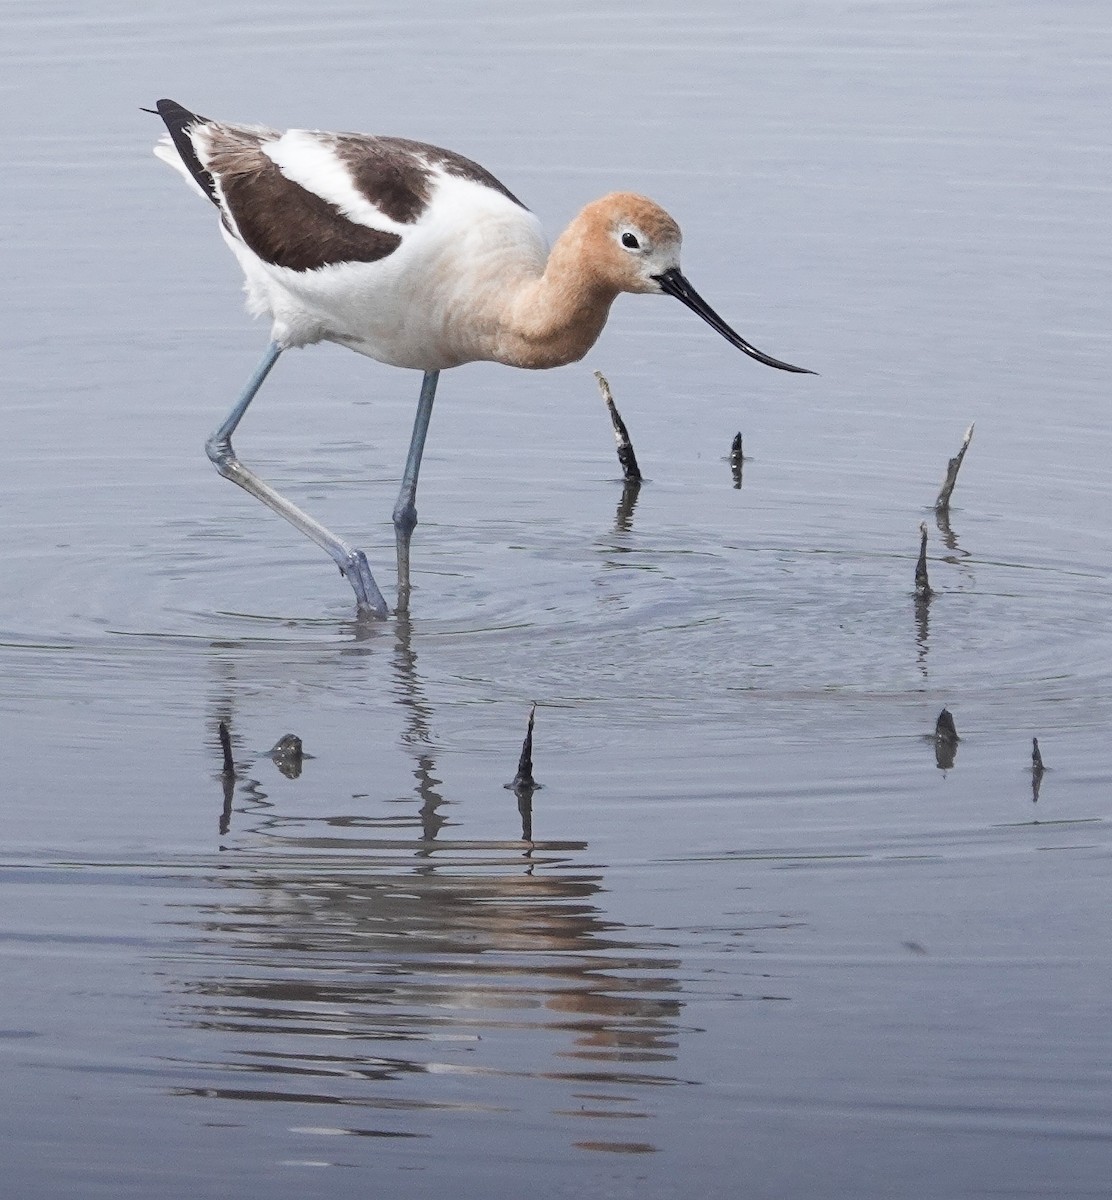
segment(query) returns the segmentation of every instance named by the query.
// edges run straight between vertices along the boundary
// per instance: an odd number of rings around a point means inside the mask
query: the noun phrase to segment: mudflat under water
[[[1073,1197],[1106,1195],[1112,1159],[1112,947],[1105,921],[1112,853],[1112,438],[1109,431],[1112,21],[1103,3],[776,3],[747,14],[731,4],[355,6],[7,3],[0,75],[5,277],[0,500],[0,722],[5,744],[0,859],[0,1063],[5,1191],[23,1197],[422,1196]],[[423,471],[411,619],[356,623],[350,590],[315,548],[213,472],[202,450],[266,343],[238,306],[238,274],[206,207],[149,154],[158,122],[137,110],[164,95],[229,120],[389,132],[454,147],[486,164],[556,232],[586,200],[618,186],[650,193],[678,217],[691,281],[756,346],[822,374],[790,377],[744,359],[673,301],[627,296],[584,365],[538,375],[474,365],[443,376]],[[285,355],[236,438],[245,461],[369,555],[389,596],[393,504],[419,380],[331,347]],[[648,480],[636,496],[624,492],[591,369],[608,375]],[[531,703],[538,704],[532,810],[508,791]],[[930,512],[948,458],[977,423],[947,523]],[[919,522],[928,522],[932,601],[914,602]],[[267,752],[288,731],[311,753],[295,772]],[[962,737],[949,760],[930,737],[944,705]],[[740,429],[748,458],[736,488],[727,454]],[[235,777],[221,775],[220,721],[231,730]],[[1032,777],[1033,736],[1049,770]]]

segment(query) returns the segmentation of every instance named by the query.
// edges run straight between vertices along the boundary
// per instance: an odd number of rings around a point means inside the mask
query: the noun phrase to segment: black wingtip
[[[188,131],[192,126],[209,123],[208,119],[187,109],[173,100],[159,99],[153,111],[163,119],[175,147],[187,168],[212,201],[219,208],[220,204],[213,176],[200,162]]]
[[[166,122],[168,126],[172,123],[184,125],[195,123],[207,123],[209,119],[186,108],[178,102],[166,98],[156,101],[155,110]]]

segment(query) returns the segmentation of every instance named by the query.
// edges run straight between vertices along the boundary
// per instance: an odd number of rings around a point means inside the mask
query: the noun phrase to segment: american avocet
[[[283,350],[329,340],[389,364],[424,372],[410,447],[393,518],[396,536],[399,611],[409,606],[409,541],[417,521],[415,502],[418,473],[440,370],[483,359],[525,368],[550,368],[579,360],[596,341],[619,292],[667,294],[680,300],[741,351],[771,367],[807,374],[813,373],[767,356],[742,339],[698,294],[679,270],[680,230],[670,215],[644,196],[614,193],[587,205],[549,250],[538,219],[485,168],[451,151],[399,138],[230,124],[203,118],[168,99],[156,106],[169,131],[154,151],[218,207],[223,235],[244,270],[249,310],[272,319],[271,343],[230,414],[205,444],[217,471],[260,499],[327,551],[353,586],[359,609],[384,617],[389,611],[362,551],[353,548],[268,486],[236,458],[230,437]]]

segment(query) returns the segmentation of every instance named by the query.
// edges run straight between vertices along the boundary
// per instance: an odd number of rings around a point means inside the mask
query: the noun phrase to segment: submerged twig
[[[1037,738],[1033,738],[1032,759],[1032,802],[1037,804],[1039,799],[1042,780],[1046,770],[1042,758]]]
[[[928,536],[926,523],[921,521],[920,526],[921,541],[919,555],[915,570],[915,595],[918,600],[928,600],[933,594],[928,577],[926,552]]]
[[[949,710],[944,707],[937,718],[933,741],[935,750],[937,767],[942,770],[949,770],[954,766],[958,745],[960,741],[953,716]]]
[[[289,733],[282,736],[269,753],[269,755],[281,773],[288,778],[295,779],[300,777],[304,760],[313,757],[304,752],[301,738],[297,734]]]
[[[522,826],[522,840],[531,843],[533,838],[532,821],[532,802],[534,793],[539,786],[533,776],[532,745],[536,706],[535,702],[531,707],[527,726],[527,730],[519,760],[517,772],[512,782],[504,786],[515,793]]]
[[[949,459],[945,479],[934,506],[937,511],[942,512],[948,510],[951,495],[955,486],[959,470],[974,433],[974,424],[971,424],[966,431],[962,444],[957,454]]]
[[[951,744],[957,744],[960,740],[952,713],[944,707],[937,718],[934,739]]]
[[[627,429],[616,407],[608,382],[601,372],[596,370],[594,373],[601,393],[608,410],[614,431],[617,447],[617,454],[625,480],[641,482],[642,477]]]
[[[533,762],[532,758],[533,736],[536,706],[535,702],[531,708],[527,725],[527,731],[519,759],[517,772],[511,786],[516,791],[535,788],[536,784],[533,775]]]
[[[733,480],[734,488],[739,490],[742,486],[744,455],[742,436],[740,430],[733,439],[729,458]]]

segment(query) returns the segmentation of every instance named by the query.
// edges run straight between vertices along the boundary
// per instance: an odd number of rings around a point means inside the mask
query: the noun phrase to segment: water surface
[[[0,200],[7,278],[0,486],[0,712],[6,737],[2,877],[4,1160],[11,1193],[28,1196],[421,1195],[936,1197],[1105,1194],[1112,1149],[1107,897],[1112,703],[1108,248],[1110,23],[1102,3],[849,4],[807,0],[746,13],[728,5],[596,7],[262,5],[6,6],[0,122],[8,184]],[[421,480],[412,619],[356,623],[349,589],[315,548],[213,473],[202,449],[266,343],[240,308],[237,273],[206,208],[149,154],[157,123],[138,109],[163,95],[227,119],[387,132],[449,145],[485,163],[556,232],[585,200],[620,186],[653,194],[685,228],[685,272],[747,339],[820,375],[791,377],[745,360],[675,303],[627,296],[584,364],[540,376],[477,364],[444,375]],[[285,355],[236,438],[243,459],[369,555],[389,595],[392,506],[419,380],[332,347]],[[608,375],[649,482],[624,495],[592,368]],[[532,809],[508,791],[531,702],[538,703]],[[930,512],[945,466],[972,420],[977,429],[946,523]],[[932,602],[914,603],[918,523],[928,522]],[[267,751],[291,730],[313,756],[287,776]],[[962,736],[951,762],[930,737],[944,705]],[[739,429],[749,456],[737,489],[726,456]],[[220,721],[230,728],[236,773],[221,775]],[[1031,738],[1050,767],[1034,788]]]

